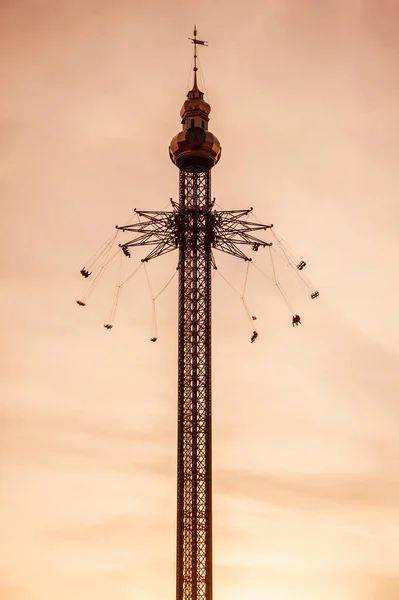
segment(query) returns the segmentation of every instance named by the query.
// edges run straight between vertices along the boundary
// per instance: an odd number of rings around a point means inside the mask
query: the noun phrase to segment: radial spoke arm
[[[135,223],[117,227],[118,230],[135,234],[134,238],[119,246],[124,250],[130,247],[149,246],[155,246],[143,261],[147,261],[172,251],[179,247],[179,241],[185,233],[191,215],[197,214],[199,219],[204,217],[204,207],[186,207],[184,213],[177,204],[172,202],[173,211],[143,211],[135,209],[136,214],[144,220]],[[250,245],[255,252],[261,247],[271,246],[272,243],[252,235],[256,232],[266,231],[274,226],[245,220],[252,210],[251,208],[246,210],[220,211],[206,211],[210,218],[204,220],[212,241],[213,248],[247,261],[252,260],[237,246],[242,245]]]
[[[245,261],[250,261],[253,260],[246,255],[238,248],[233,244],[232,244],[228,241],[223,241],[223,242],[217,245],[213,245],[215,249],[225,253],[244,260]]]
[[[174,251],[176,248],[176,246],[172,246],[165,243],[159,243],[144,259],[143,257],[142,262],[147,262],[152,259],[168,253]]]
[[[146,262],[152,259],[175,250],[178,246],[177,225],[177,214],[176,205],[172,204],[174,211],[143,211],[135,209],[135,213],[140,217],[146,219],[136,223],[115,227],[119,230],[137,235],[134,238],[120,245],[123,250],[131,247],[150,246],[155,246],[146,257],[141,261]]]
[[[241,244],[252,245],[256,244],[258,248],[261,247],[265,247],[272,246],[272,243],[266,242],[261,239],[246,233],[238,233],[228,236],[222,235],[215,240],[215,244],[217,244],[224,240],[228,239],[230,243],[237,244]]]
[[[261,247],[271,246],[273,244],[251,234],[254,232],[266,231],[274,226],[247,221],[241,218],[248,215],[252,209],[247,210],[225,211],[214,211],[213,248],[242,259],[246,261],[252,260],[236,246],[241,245],[247,245],[252,247],[252,250],[256,251]]]

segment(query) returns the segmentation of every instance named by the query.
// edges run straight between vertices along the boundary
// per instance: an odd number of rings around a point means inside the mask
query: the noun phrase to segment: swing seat
[[[113,327],[113,325],[111,324],[104,324],[104,328],[108,329],[112,329]]]
[[[316,291],[311,294],[311,299],[314,299],[318,297],[319,295],[319,291]]]
[[[306,262],[304,261],[300,261],[297,265],[297,269],[300,270],[301,270],[306,266]]]
[[[86,305],[85,302],[78,300],[75,302],[80,306],[84,307]]]

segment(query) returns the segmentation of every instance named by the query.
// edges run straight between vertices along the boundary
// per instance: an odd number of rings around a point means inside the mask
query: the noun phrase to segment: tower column
[[[211,218],[210,170],[197,165],[191,165],[179,170],[179,298],[178,357],[178,471],[177,542],[177,600],[212,600],[212,495],[211,485],[212,475],[211,446],[211,246],[210,224]]]

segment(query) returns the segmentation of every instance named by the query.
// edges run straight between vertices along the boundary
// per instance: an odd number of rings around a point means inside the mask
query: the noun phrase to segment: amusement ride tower
[[[194,28],[194,81],[181,110],[182,129],[172,140],[169,147],[170,158],[179,170],[179,203],[172,203],[173,211],[134,211],[142,218],[141,222],[117,228],[136,234],[134,239],[120,246],[127,255],[129,247],[148,245],[154,246],[143,262],[176,249],[179,251],[178,324],[178,433],[177,456],[177,550],[176,571],[177,585],[176,600],[212,600],[212,416],[211,393],[211,269],[216,267],[213,255],[213,248],[247,261],[251,260],[240,249],[240,245],[250,245],[254,251],[271,244],[253,236],[253,232],[267,229],[273,226],[250,222],[246,218],[252,210],[216,211],[211,196],[211,169],[220,161],[221,147],[218,139],[208,128],[210,108],[198,86],[197,75],[197,44],[206,46],[206,42],[197,39],[197,32]]]
[[[221,158],[221,146],[218,139],[208,128],[210,108],[198,86],[197,75],[197,46],[207,43],[197,39],[197,32],[194,27],[194,66],[193,85],[181,109],[182,129],[172,140],[169,147],[170,158],[179,170],[179,203],[172,202],[171,211],[135,211],[139,218],[137,223],[116,228],[132,234],[130,240],[119,245],[124,255],[130,256],[130,247],[151,246],[149,254],[142,259],[143,263],[174,250],[178,250],[178,419],[177,468],[177,519],[176,600],[212,600],[212,422],[211,381],[211,271],[217,268],[213,253],[215,249],[248,262],[252,260],[242,250],[244,245],[255,251],[272,244],[256,237],[254,233],[266,230],[274,226],[249,221],[251,209],[226,211],[215,209],[211,196],[211,171]],[[93,283],[97,282],[105,266],[100,266]],[[85,277],[91,276],[86,266],[80,272]],[[85,301],[77,300],[79,306],[85,306]],[[302,262],[296,268],[301,269],[306,263]],[[106,328],[111,329],[113,324],[106,324]],[[254,331],[252,341],[258,336]]]

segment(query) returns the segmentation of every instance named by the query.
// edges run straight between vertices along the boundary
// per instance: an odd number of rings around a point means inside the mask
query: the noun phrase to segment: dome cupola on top
[[[221,153],[221,147],[218,139],[208,130],[209,116],[211,109],[210,105],[204,100],[204,93],[199,89],[197,79],[197,45],[207,45],[207,43],[197,39],[197,30],[194,28],[194,38],[191,39],[194,45],[194,80],[192,89],[187,93],[187,97],[180,112],[182,129],[172,140],[169,147],[170,158],[175,165],[182,169],[188,168],[196,166],[205,169],[210,169],[219,161]]]

